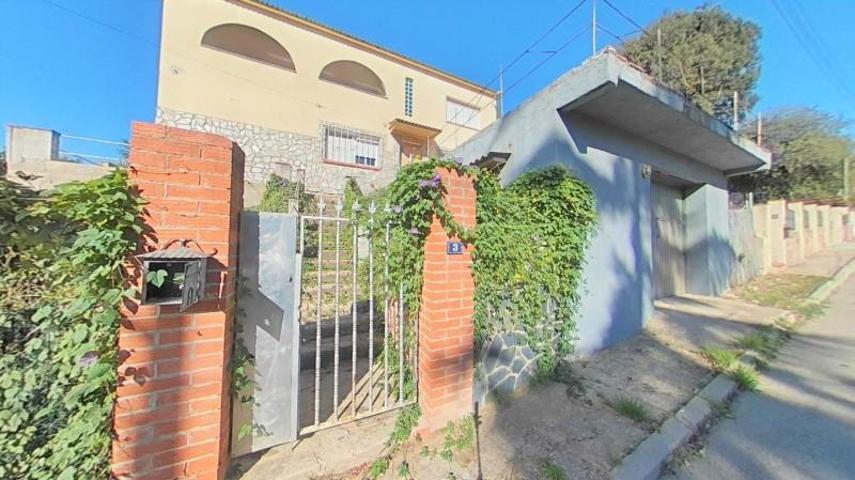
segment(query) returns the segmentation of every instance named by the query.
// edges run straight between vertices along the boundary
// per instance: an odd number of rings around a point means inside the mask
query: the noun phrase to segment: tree
[[[844,133],[849,124],[840,118],[814,108],[800,107],[780,110],[764,117],[763,130],[763,146],[772,152],[772,163],[770,171],[732,178],[732,188],[742,191],[754,191],[758,199],[778,198],[832,200],[840,199],[843,188],[843,161],[853,154],[853,140]],[[753,126],[742,133],[756,140],[756,134]]]
[[[760,28],[754,23],[737,18],[719,7],[702,7],[690,12],[680,11],[662,17],[647,28],[641,36],[624,44],[624,54],[666,85],[682,93],[699,105],[702,109],[728,124],[732,122],[733,110],[733,91],[739,92],[738,114],[741,120],[757,101],[755,90],[760,71],[760,57],[758,47]]]

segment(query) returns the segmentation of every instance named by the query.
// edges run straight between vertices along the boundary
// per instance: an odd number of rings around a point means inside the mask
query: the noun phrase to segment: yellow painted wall
[[[475,130],[449,124],[445,121],[447,96],[467,103],[478,93],[477,88],[464,86],[345,43],[340,39],[310,31],[239,4],[221,0],[196,1],[186,0],[166,0],[164,4],[158,94],[158,107],[198,114],[317,137],[321,121],[329,122],[384,134],[390,143],[387,124],[395,118],[402,118],[443,130],[437,138],[440,148],[451,150],[474,134]],[[294,60],[297,73],[201,46],[201,38],[207,29],[223,23],[240,23],[262,30],[284,46]],[[383,98],[318,79],[324,65],[336,60],[351,60],[359,62],[373,70],[383,81],[387,95]],[[495,103],[490,96],[481,96],[472,104],[484,106],[480,113],[480,127],[486,127],[496,119]],[[406,76],[414,79],[414,117],[404,117],[404,84]]]

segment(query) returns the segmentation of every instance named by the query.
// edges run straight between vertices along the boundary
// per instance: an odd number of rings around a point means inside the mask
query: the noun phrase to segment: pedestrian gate
[[[255,360],[253,401],[235,405],[233,455],[239,455],[296,439],[305,434],[405,406],[416,401],[418,317],[405,309],[403,281],[393,282],[388,267],[396,262],[390,248],[400,209],[384,208],[381,212],[373,202],[365,208],[355,201],[351,206],[338,202],[333,206],[321,201],[311,215],[245,212],[241,219],[240,268],[241,279],[237,319],[243,343]],[[241,425],[251,425],[252,434],[237,439]]]

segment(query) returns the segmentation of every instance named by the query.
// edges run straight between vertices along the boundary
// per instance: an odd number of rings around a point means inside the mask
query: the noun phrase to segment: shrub
[[[38,478],[108,478],[112,432],[112,415],[119,359],[116,349],[120,303],[137,292],[125,287],[125,269],[127,257],[135,248],[142,232],[140,220],[141,202],[129,187],[126,171],[118,170],[100,179],[63,185],[17,213],[20,225],[6,236],[0,273],[0,330],[3,334],[0,361],[0,387],[4,392],[0,404],[0,477],[21,479]]]

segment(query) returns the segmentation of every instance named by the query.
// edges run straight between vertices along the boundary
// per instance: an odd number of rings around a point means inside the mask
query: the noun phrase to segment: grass
[[[730,370],[734,364],[738,361],[738,353],[731,350],[719,347],[706,347],[702,349],[701,353],[707,360],[710,364],[713,370],[717,372],[724,372]]]
[[[788,331],[772,325],[767,325],[760,328],[756,331],[741,337],[737,340],[736,345],[741,348],[747,350],[751,350],[760,354],[768,359],[773,358],[787,339]]]
[[[783,274],[769,274],[757,278],[739,287],[734,290],[735,295],[744,300],[752,303],[784,309],[798,312],[804,305],[809,295],[827,280],[827,277],[818,276]]]
[[[740,365],[729,372],[730,377],[737,383],[742,390],[749,391],[759,391],[759,376],[757,370],[753,367],[745,365]]]
[[[607,403],[611,408],[618,413],[639,423],[647,423],[652,420],[652,416],[645,405],[640,400],[633,398],[624,396],[620,396]]]
[[[541,469],[543,474],[543,478],[547,480],[568,480],[569,478],[563,468],[559,465],[555,463],[550,460],[545,460],[543,464]]]

